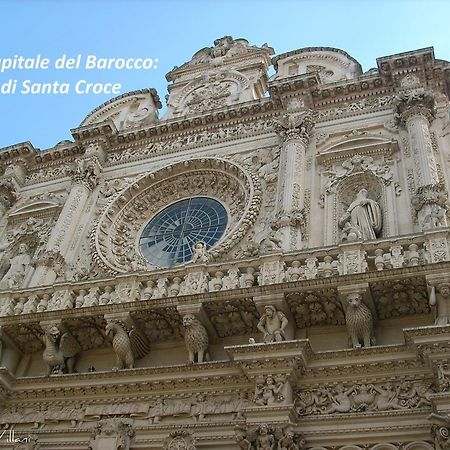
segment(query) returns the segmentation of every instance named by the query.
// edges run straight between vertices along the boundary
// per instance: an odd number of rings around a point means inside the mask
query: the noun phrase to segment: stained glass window
[[[145,227],[142,233],[139,244],[141,253],[148,262],[160,267],[170,267],[174,265],[187,262],[192,259],[194,245],[199,241],[205,242],[207,251],[224,235],[228,220],[227,211],[220,202],[208,197],[193,197],[176,202],[158,213]]]

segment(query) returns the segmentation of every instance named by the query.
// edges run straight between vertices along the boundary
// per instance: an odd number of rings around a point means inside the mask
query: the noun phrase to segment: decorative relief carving
[[[270,406],[278,403],[279,404],[284,402],[285,398],[283,394],[283,389],[285,384],[285,380],[286,379],[269,375],[265,378],[260,376],[256,381],[254,399],[255,403],[260,406]]]
[[[312,112],[313,111],[307,110],[299,111],[288,112],[275,119],[274,124],[275,131],[277,132],[284,142],[291,140],[298,140],[305,146],[309,143],[310,135],[315,123]]]
[[[299,415],[314,415],[356,413],[360,412],[421,409],[427,409],[431,408],[430,395],[436,391],[431,381],[403,381],[397,384],[392,383],[376,384],[359,384],[347,385],[339,384],[331,388],[324,387],[308,391],[300,391],[296,393],[295,407]]]
[[[412,198],[412,205],[414,206],[417,216],[417,220],[422,230],[426,230],[447,225],[447,216],[449,212],[448,195],[447,191],[441,185],[428,185],[419,187],[416,193]]]
[[[192,434],[192,432],[184,429],[180,429],[171,432],[168,437],[164,440],[163,450],[196,450],[196,441]]]
[[[261,202],[261,187],[257,176],[250,171],[228,161],[217,159],[203,159],[184,162],[167,167],[149,175],[145,175],[123,192],[120,197],[106,207],[92,236],[92,243],[95,259],[99,265],[112,273],[127,272],[134,267],[145,269],[146,265],[135,249],[135,238],[144,223],[171,201],[185,197],[205,194],[217,198],[229,207],[230,214],[228,232],[221,242],[209,252],[214,259],[230,251],[232,247],[244,237],[257,217]]]
[[[397,280],[394,284],[383,281],[376,282],[371,285],[372,295],[374,299],[379,319],[385,319],[393,317],[401,317],[413,314],[427,314],[430,310],[428,303],[428,297],[426,284],[424,280],[419,278],[405,280]]]
[[[338,299],[335,290],[331,289],[320,289],[322,290],[307,291],[295,293],[290,293],[286,294],[286,299],[294,316],[298,328],[302,329],[315,326],[324,325],[345,325],[344,311]]]
[[[269,425],[264,423],[257,426],[244,428],[244,427],[239,426],[235,428],[235,439],[239,448],[242,450],[251,450],[255,449],[260,450],[305,450],[306,442],[302,435],[293,431],[291,426],[284,427]]]
[[[421,115],[427,118],[430,122],[433,120],[435,113],[435,95],[430,91],[421,87],[409,87],[408,89],[404,89],[395,96],[393,103],[396,113],[396,118],[404,125],[410,117],[417,115]]]
[[[259,316],[253,303],[246,299],[237,299],[235,300],[230,300],[225,303],[221,302],[206,302],[203,305],[208,315],[218,334],[221,338],[236,335],[247,335],[255,332]]]
[[[344,161],[341,165],[334,168],[328,167],[325,172],[327,175],[327,182],[325,188],[326,193],[331,193],[342,180],[352,175],[363,173],[370,174],[381,180],[383,184],[388,185],[392,182],[393,176],[389,162],[389,160],[383,159],[379,162],[375,162],[373,157],[360,155],[357,154]]]

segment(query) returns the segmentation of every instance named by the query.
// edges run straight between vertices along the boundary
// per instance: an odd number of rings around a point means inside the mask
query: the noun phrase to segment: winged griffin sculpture
[[[129,369],[134,367],[135,359],[143,358],[149,351],[149,344],[145,336],[133,326],[130,330],[119,320],[109,320],[106,326],[106,334],[112,339],[112,343],[116,356],[116,365],[112,370]]]
[[[47,364],[48,368],[47,376],[53,373],[56,374],[71,373],[75,372],[76,357],[81,350],[81,346],[76,339],[70,332],[55,324],[56,325],[49,325],[44,328],[44,335],[43,339],[45,347],[43,354],[43,361]]]

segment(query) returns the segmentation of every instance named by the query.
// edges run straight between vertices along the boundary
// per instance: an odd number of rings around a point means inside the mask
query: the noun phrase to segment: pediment
[[[61,206],[60,204],[54,201],[36,201],[20,206],[15,210],[10,213],[10,217],[14,217],[24,215],[30,215],[35,214],[39,212],[48,212],[48,211],[60,208]]]

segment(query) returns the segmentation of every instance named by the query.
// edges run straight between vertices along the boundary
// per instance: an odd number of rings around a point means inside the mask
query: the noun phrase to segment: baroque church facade
[[[378,58],[377,67],[364,73],[356,60],[342,50],[324,47],[303,48],[275,56],[272,48],[225,36],[168,73],[167,112],[160,118],[161,103],[155,89],[145,89],[118,96],[94,109],[72,133],[73,139],[41,152],[26,141],[0,150],[0,292],[1,368],[0,448],[19,450],[218,450],[425,450],[450,448],[450,248],[449,244],[450,122],[449,115],[450,63],[435,58],[431,47]]]

